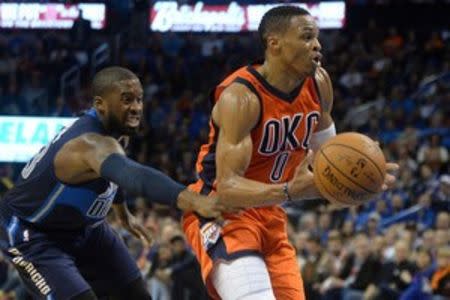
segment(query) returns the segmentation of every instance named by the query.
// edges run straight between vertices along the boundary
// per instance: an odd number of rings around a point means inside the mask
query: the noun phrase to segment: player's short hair
[[[92,84],[92,92],[93,96],[102,96],[112,87],[114,83],[125,80],[136,79],[138,78],[132,71],[126,68],[121,67],[117,66],[111,66],[113,67],[108,67],[101,70],[95,75]]]
[[[267,47],[267,38],[268,34],[275,33],[284,33],[289,27],[289,23],[292,17],[295,16],[310,15],[310,13],[306,10],[297,6],[283,5],[271,9],[265,13],[259,25],[258,31],[261,41],[264,52]]]

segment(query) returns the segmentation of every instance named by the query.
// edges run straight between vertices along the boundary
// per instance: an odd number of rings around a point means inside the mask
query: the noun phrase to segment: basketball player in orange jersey
[[[216,299],[279,299],[283,300],[304,299],[304,293],[294,248],[289,244],[286,229],[286,214],[279,205],[284,201],[320,198],[313,181],[313,174],[308,169],[307,149],[316,150],[326,140],[335,135],[335,127],[330,114],[333,102],[333,95],[331,81],[326,71],[320,67],[321,49],[318,39],[319,31],[315,21],[306,10],[292,6],[281,6],[270,10],[264,16],[259,27],[259,31],[265,50],[265,62],[240,68],[216,87],[214,94],[215,103],[210,124],[209,144],[202,146],[197,165],[199,180],[190,187],[201,194],[217,193],[225,205],[244,209],[239,213],[225,214],[223,223],[205,219],[193,214],[185,214],[183,222],[184,231],[201,265],[203,278],[207,284],[209,295]],[[396,179],[392,175],[387,175],[384,189]],[[396,167],[391,164],[387,168]]]

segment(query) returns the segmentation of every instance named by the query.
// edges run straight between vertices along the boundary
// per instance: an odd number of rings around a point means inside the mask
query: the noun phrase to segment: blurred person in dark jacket
[[[330,299],[340,299],[347,300],[362,299],[363,296],[367,288],[378,281],[378,276],[381,265],[377,257],[371,253],[371,251],[368,237],[364,234],[358,234],[355,238],[351,247],[354,249],[354,253],[350,254],[345,260],[344,264],[337,277],[333,276],[324,281],[321,290],[324,295],[323,299],[327,300]]]
[[[72,41],[74,41],[76,45],[87,47],[89,44],[91,32],[91,22],[88,20],[84,18],[82,9],[81,11],[80,9],[78,17],[74,22],[72,27],[71,34]]]
[[[306,247],[307,254],[305,263],[301,271],[305,292],[306,299],[320,299],[320,295],[318,289],[318,284],[323,280],[319,271],[319,266],[323,252],[320,241],[320,235],[310,233],[307,240]]]
[[[395,245],[395,250],[394,261],[383,264],[381,271],[380,281],[376,291],[374,299],[397,299],[400,295],[411,283],[416,270],[416,265],[409,260],[410,252],[409,246],[407,242],[400,240]]]
[[[173,257],[170,266],[166,272],[171,275],[172,283],[172,299],[195,300],[208,300],[206,289],[203,283],[199,265],[193,253],[188,249],[183,236],[181,235],[175,235],[170,241]]]

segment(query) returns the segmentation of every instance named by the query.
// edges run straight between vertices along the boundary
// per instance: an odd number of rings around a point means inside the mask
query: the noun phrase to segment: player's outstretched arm
[[[102,177],[115,183],[130,193],[142,196],[151,201],[171,206],[175,206],[184,211],[194,210],[206,217],[218,217],[221,211],[216,199],[211,197],[205,197],[189,191],[186,187],[173,180],[158,170],[142,165],[126,157],[124,151],[118,142],[114,138],[93,133],[88,133],[72,140],[63,146],[55,157],[54,165],[57,178],[65,183],[76,184]]]
[[[289,190],[285,184],[267,184],[245,178],[244,174],[250,162],[253,147],[251,136],[251,131],[259,120],[261,107],[258,98],[244,86],[236,83],[229,86],[222,94],[213,111],[213,120],[219,128],[219,134],[216,152],[217,180],[217,189],[221,202],[228,206],[244,208],[248,207],[277,204],[287,200],[290,196],[294,197],[304,189],[313,183],[312,175],[305,166],[300,175],[300,180],[296,180],[294,186],[290,183]]]
[[[324,68],[320,67],[315,71],[315,80],[317,84],[319,94],[321,103],[321,115],[317,129],[317,130],[313,135],[311,139],[311,148],[313,151],[317,151],[323,143],[324,143],[330,138],[336,135],[336,129],[331,114],[334,101],[333,89],[332,82],[327,72]],[[396,179],[391,173],[396,171],[400,167],[395,163],[390,162],[386,164],[387,171],[383,188],[385,190],[394,186]],[[318,193],[318,191],[310,190],[311,195]]]

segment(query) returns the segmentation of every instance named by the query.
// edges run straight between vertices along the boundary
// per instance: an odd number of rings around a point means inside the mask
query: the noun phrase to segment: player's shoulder
[[[260,102],[258,97],[250,88],[245,85],[236,82],[229,85],[222,93],[218,102],[218,106],[222,108],[221,110],[230,112],[235,111],[252,114],[259,113],[260,109]]]
[[[114,137],[100,133],[94,132],[86,132],[70,140],[69,144],[74,148],[78,148],[82,151],[86,151],[92,149],[106,147],[110,148],[111,147],[115,148],[119,146],[118,141]]]
[[[222,124],[223,116],[227,120],[231,120],[237,127],[238,123],[256,123],[256,120],[259,118],[261,110],[261,106],[257,96],[247,87],[244,85],[233,83],[225,89],[222,93],[219,100],[216,104],[213,110],[213,119],[216,124]]]
[[[235,81],[228,86],[224,89],[221,95],[221,100],[223,101],[240,102],[245,101],[249,102],[259,104],[258,97],[254,90],[247,84],[239,81]]]
[[[318,83],[331,83],[331,80],[329,75],[325,68],[324,68],[320,66],[320,67],[317,68],[314,75],[314,80]]]
[[[316,70],[316,71],[314,75],[314,80],[321,104],[324,107],[330,107],[330,110],[333,100],[334,96],[333,95],[333,87],[332,82],[328,73],[324,68],[320,67]]]

